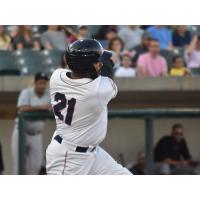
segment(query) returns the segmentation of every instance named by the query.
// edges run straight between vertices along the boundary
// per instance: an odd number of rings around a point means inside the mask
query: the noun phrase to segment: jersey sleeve
[[[19,96],[17,104],[17,108],[18,107],[26,105],[30,105],[30,100],[29,93],[27,89],[24,90],[23,89]]]
[[[99,91],[99,95],[100,101],[102,105],[107,105],[111,99],[115,98],[118,92],[117,86],[116,85],[113,80],[107,77],[101,77],[101,79]]]

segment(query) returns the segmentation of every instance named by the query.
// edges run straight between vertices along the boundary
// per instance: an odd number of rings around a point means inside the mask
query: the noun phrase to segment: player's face
[[[47,87],[47,85],[48,81],[43,79],[39,80],[38,79],[35,83],[35,90],[37,94],[42,95],[43,95]]]

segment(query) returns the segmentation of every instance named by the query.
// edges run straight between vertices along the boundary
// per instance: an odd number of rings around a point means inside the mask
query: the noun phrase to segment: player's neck
[[[70,73],[70,78],[75,79],[77,79],[84,78],[84,77],[77,74],[73,72]]]

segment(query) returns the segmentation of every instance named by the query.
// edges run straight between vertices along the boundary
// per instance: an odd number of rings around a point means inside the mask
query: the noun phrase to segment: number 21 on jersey
[[[65,95],[60,93],[56,93],[54,99],[57,103],[58,102],[54,107],[53,105],[53,109],[55,116],[56,116],[62,121],[64,121],[67,125],[71,125],[72,120],[75,106],[76,102],[76,99],[74,98],[69,99],[71,100],[67,100]],[[67,107],[65,106],[68,106],[66,116],[64,116],[61,114],[61,110],[62,110]]]

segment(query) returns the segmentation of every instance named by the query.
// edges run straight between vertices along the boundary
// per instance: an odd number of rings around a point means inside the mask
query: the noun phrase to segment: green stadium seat
[[[63,51],[55,50],[45,50],[41,52],[41,54],[44,60],[44,64],[51,67],[57,67],[61,65],[61,57],[63,53]]]
[[[184,48],[175,48],[174,47],[173,52],[174,55],[172,56],[182,56],[180,57],[184,58]]]
[[[20,71],[11,52],[9,51],[5,51],[1,50],[0,53],[0,75],[20,75]]]
[[[47,66],[45,66],[43,57],[41,56],[39,51],[28,50],[28,49],[26,50],[18,50],[14,52],[13,53],[13,54],[15,57],[16,62],[18,66],[21,71],[21,74],[26,75],[33,75],[38,72],[43,72],[47,69],[44,68]]]
[[[192,68],[190,69],[192,76],[200,76],[200,68]]]
[[[170,69],[172,65],[173,52],[169,50],[161,50],[160,53],[166,60],[167,61],[168,69]]]

